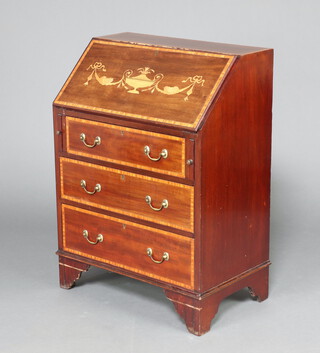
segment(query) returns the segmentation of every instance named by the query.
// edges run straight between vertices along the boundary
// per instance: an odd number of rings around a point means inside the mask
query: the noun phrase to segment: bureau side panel
[[[246,271],[269,260],[270,169],[271,153],[272,82],[273,72],[273,51],[269,50],[240,57],[232,69],[219,97],[214,106],[201,132],[201,142],[197,146],[197,156],[201,155],[201,183],[199,187],[201,191],[201,230],[200,247],[201,257],[200,280],[201,292],[205,291],[237,276]]]

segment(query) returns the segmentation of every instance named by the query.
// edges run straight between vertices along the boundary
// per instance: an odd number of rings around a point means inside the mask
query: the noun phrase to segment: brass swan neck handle
[[[84,237],[90,244],[95,245],[99,243],[99,242],[103,242],[103,236],[102,234],[98,234],[95,241],[91,241],[89,238],[89,234],[87,230],[83,230],[83,235]]]
[[[101,189],[101,185],[97,183],[95,186],[93,191],[88,191],[86,188],[86,182],[85,180],[81,180],[80,183],[80,185],[84,190],[87,194],[94,195],[95,193],[100,192],[102,188]]]
[[[80,134],[80,139],[86,147],[91,148],[97,147],[96,146],[101,144],[101,138],[99,136],[95,137],[94,143],[92,144],[91,145],[86,142],[86,135],[83,133]]]
[[[157,208],[153,206],[152,205],[152,200],[151,196],[147,195],[145,198],[146,203],[149,205],[152,210],[156,211],[160,211],[165,208],[168,208],[169,204],[168,200],[164,199],[162,202],[160,207],[158,208]]]
[[[161,260],[155,260],[153,257],[153,252],[152,248],[147,248],[147,254],[151,259],[154,263],[159,264],[163,263],[164,261],[168,261],[169,259],[169,253],[165,252],[164,252]]]
[[[155,162],[160,160],[161,158],[166,159],[168,156],[168,150],[166,149],[162,149],[161,154],[160,152],[159,157],[155,158],[150,156],[150,154],[151,150],[149,146],[146,145],[144,148],[144,152],[148,157],[150,160],[155,161]]]

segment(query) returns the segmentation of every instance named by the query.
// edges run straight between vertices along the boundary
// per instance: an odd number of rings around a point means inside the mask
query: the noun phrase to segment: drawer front
[[[191,186],[149,177],[127,172],[120,170],[74,160],[65,158],[60,158],[61,182],[61,197],[65,199],[127,215],[191,232],[193,232],[194,224],[194,188]],[[81,187],[81,181],[85,182],[85,187],[83,182]],[[101,189],[98,192],[99,184]]]
[[[69,153],[138,168],[184,178],[185,176],[185,139],[177,137],[117,126],[70,117],[66,117],[66,151]],[[148,155],[144,152],[146,147]],[[167,157],[165,152],[162,154],[165,149],[167,152]],[[157,161],[149,159],[157,159],[160,157]]]
[[[119,267],[176,285],[188,288],[193,288],[194,284],[194,239],[163,231],[107,216],[67,205],[62,205],[62,211],[63,233],[63,249],[66,251]],[[147,255],[147,249],[152,249],[152,255]],[[152,258],[156,261],[163,263],[156,263],[152,261]],[[84,230],[87,238],[83,236]],[[168,259],[163,261],[163,256]]]

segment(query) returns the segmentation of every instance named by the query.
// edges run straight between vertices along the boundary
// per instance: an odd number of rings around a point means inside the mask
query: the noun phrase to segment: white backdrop
[[[91,37],[127,31],[185,38],[275,48],[273,123],[271,248],[273,295],[277,299],[277,288],[282,288],[281,296],[287,296],[286,289],[281,287],[284,280],[288,281],[287,291],[295,291],[299,285],[303,297],[303,286],[312,297],[320,294],[319,286],[312,281],[319,278],[318,249],[320,245],[319,223],[320,209],[320,120],[319,116],[320,70],[320,38],[319,1],[275,0],[262,1],[256,0],[198,0],[144,1],[104,0],[6,1],[0,0],[0,35],[1,39],[0,60],[0,111],[1,123],[0,146],[0,178],[1,198],[0,223],[4,254],[0,261],[9,260],[1,265],[1,273],[8,282],[8,287],[13,286],[22,268],[32,273],[29,264],[42,266],[37,248],[52,254],[56,246],[53,141],[51,104]],[[279,349],[273,351],[289,352],[288,347],[289,338],[285,335],[282,341],[279,336]],[[8,342],[3,352],[12,353],[16,351],[9,343],[7,333],[1,342]],[[308,339],[308,353],[313,351],[317,338]],[[52,256],[48,271],[54,275],[57,270]],[[39,352],[26,343],[20,352]],[[8,319],[12,324],[16,319],[8,310]],[[9,301],[6,306],[14,308],[14,303]],[[256,352],[261,348],[257,342]],[[295,344],[290,348],[298,350]],[[23,332],[23,324],[18,331]],[[270,336],[264,338],[268,343]],[[295,316],[291,323],[294,327]]]

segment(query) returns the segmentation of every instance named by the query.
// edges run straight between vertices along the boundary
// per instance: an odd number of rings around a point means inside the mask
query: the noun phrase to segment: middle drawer
[[[61,198],[100,208],[179,229],[190,232],[194,232],[194,188],[191,186],[163,180],[84,162],[65,158],[60,158],[61,186]]]

